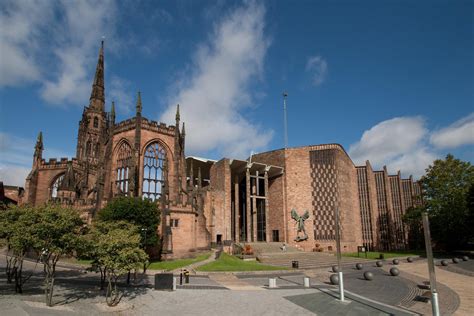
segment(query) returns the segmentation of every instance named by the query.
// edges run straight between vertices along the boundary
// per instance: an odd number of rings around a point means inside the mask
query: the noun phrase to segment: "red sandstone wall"
[[[231,173],[228,159],[222,159],[213,165],[210,170],[211,192],[210,190],[211,198],[211,208],[208,213],[210,214],[211,242],[216,242],[218,233],[222,236],[222,241],[232,239],[231,232],[232,232],[231,225]]]
[[[285,210],[285,204],[284,175],[280,175],[269,180],[268,197],[268,208],[269,206],[268,214],[269,214],[267,231],[269,229],[269,235],[272,239],[272,230],[279,230],[279,241],[286,242],[287,226],[288,221],[287,217],[287,213]],[[273,166],[285,167],[285,163],[284,150],[275,150],[268,152],[259,154],[252,156],[252,161],[254,161]]]

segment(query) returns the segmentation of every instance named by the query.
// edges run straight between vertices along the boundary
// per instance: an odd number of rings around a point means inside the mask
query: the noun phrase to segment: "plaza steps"
[[[337,264],[337,258],[334,254],[330,253],[308,252],[304,252],[300,251],[296,252],[289,252],[285,253],[280,251],[280,253],[268,253],[257,256],[257,259],[263,264],[287,267],[292,269],[292,261],[298,261],[299,265],[298,269],[313,269],[329,267]],[[375,261],[361,258],[345,257],[341,257],[341,264],[344,266],[349,266],[353,267],[356,263],[367,263]]]
[[[248,243],[241,243],[239,244],[243,247],[245,245],[249,245],[253,248],[254,253],[257,257],[263,255],[277,253],[282,253],[281,246],[282,248],[283,242],[250,242]],[[295,247],[290,246],[286,244],[286,252],[289,253],[294,253],[301,252],[301,250]]]

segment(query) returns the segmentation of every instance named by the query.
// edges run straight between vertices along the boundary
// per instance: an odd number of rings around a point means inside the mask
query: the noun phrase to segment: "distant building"
[[[194,157],[185,157],[185,126],[180,121],[179,104],[176,113],[175,125],[168,126],[142,117],[142,101],[138,92],[135,117],[121,122],[115,122],[115,109],[112,101],[110,113],[105,111],[104,80],[104,48],[102,42],[89,104],[84,109],[79,125],[76,153],[76,158],[43,159],[43,134],[39,133],[34,152],[32,169],[26,180],[24,197],[21,202],[36,205],[50,201],[74,207],[89,221],[113,198],[120,195],[137,196],[155,201],[162,212],[162,224],[159,230],[162,237],[163,253],[168,257],[180,257],[198,249],[207,249],[215,244],[229,245],[235,242],[283,242],[297,246],[306,251],[322,248],[327,251],[335,250],[335,208],[339,207],[342,237],[341,242],[344,251],[356,251],[358,246],[364,245],[372,249],[405,249],[407,242],[407,231],[400,218],[407,208],[415,204],[420,193],[419,186],[410,179],[401,179],[400,174],[388,175],[385,168],[381,171],[373,171],[369,163],[360,167],[354,165],[341,145],[331,144],[281,149],[254,155],[245,161],[225,158],[217,161]],[[297,230],[297,222],[291,216],[293,209],[299,216],[308,211],[303,238]]]
[[[3,208],[7,207],[10,205],[16,205],[21,203],[21,199],[23,198],[24,190],[22,187],[6,185],[5,186],[1,180],[0,182],[0,209]]]

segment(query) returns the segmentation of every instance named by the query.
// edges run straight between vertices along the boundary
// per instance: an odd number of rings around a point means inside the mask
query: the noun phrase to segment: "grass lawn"
[[[396,252],[367,252],[367,259],[379,259],[380,254],[384,254],[384,258],[387,259],[397,257],[402,257],[415,256],[424,255],[424,253],[423,252],[415,251],[398,251]],[[342,253],[342,256],[347,257],[356,257],[365,258],[365,253],[361,253],[360,252],[359,257],[357,252],[353,252],[355,253]]]
[[[219,259],[197,268],[197,270],[202,271],[251,271],[274,270],[285,270],[288,268],[282,267],[273,266],[265,265],[261,264],[255,261],[244,261],[234,256],[229,255],[225,253],[222,253]]]
[[[149,265],[148,269],[157,270],[168,270],[166,271],[172,270],[186,266],[196,262],[202,261],[208,259],[211,254],[211,252],[208,252],[200,254],[198,256],[194,258],[180,259],[167,261],[163,261],[153,262]]]
[[[74,257],[63,257],[65,258],[61,258],[60,261],[63,262],[72,264],[76,264],[89,266],[92,262],[92,260],[88,259],[78,259]]]

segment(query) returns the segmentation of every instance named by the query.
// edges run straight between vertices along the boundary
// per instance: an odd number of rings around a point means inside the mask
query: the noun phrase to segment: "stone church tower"
[[[112,101],[110,112],[105,111],[104,45],[102,41],[88,106],[84,107],[78,130],[76,156],[70,160],[66,158],[44,160],[42,156],[43,148],[43,136],[40,131],[35,148],[32,169],[26,180],[26,203],[37,205],[47,202],[53,202],[71,206],[79,210],[84,218],[90,221],[110,200],[117,196],[129,196],[146,198],[156,202],[158,208],[162,211],[160,233],[163,238],[163,252],[171,258],[201,248],[207,248],[210,243],[202,209],[192,205],[197,199],[192,199],[194,187],[188,187],[185,156],[185,125],[180,120],[179,104],[177,108],[175,126],[170,126],[142,117],[142,103],[140,91],[137,96],[135,117],[115,123],[115,107]]]

